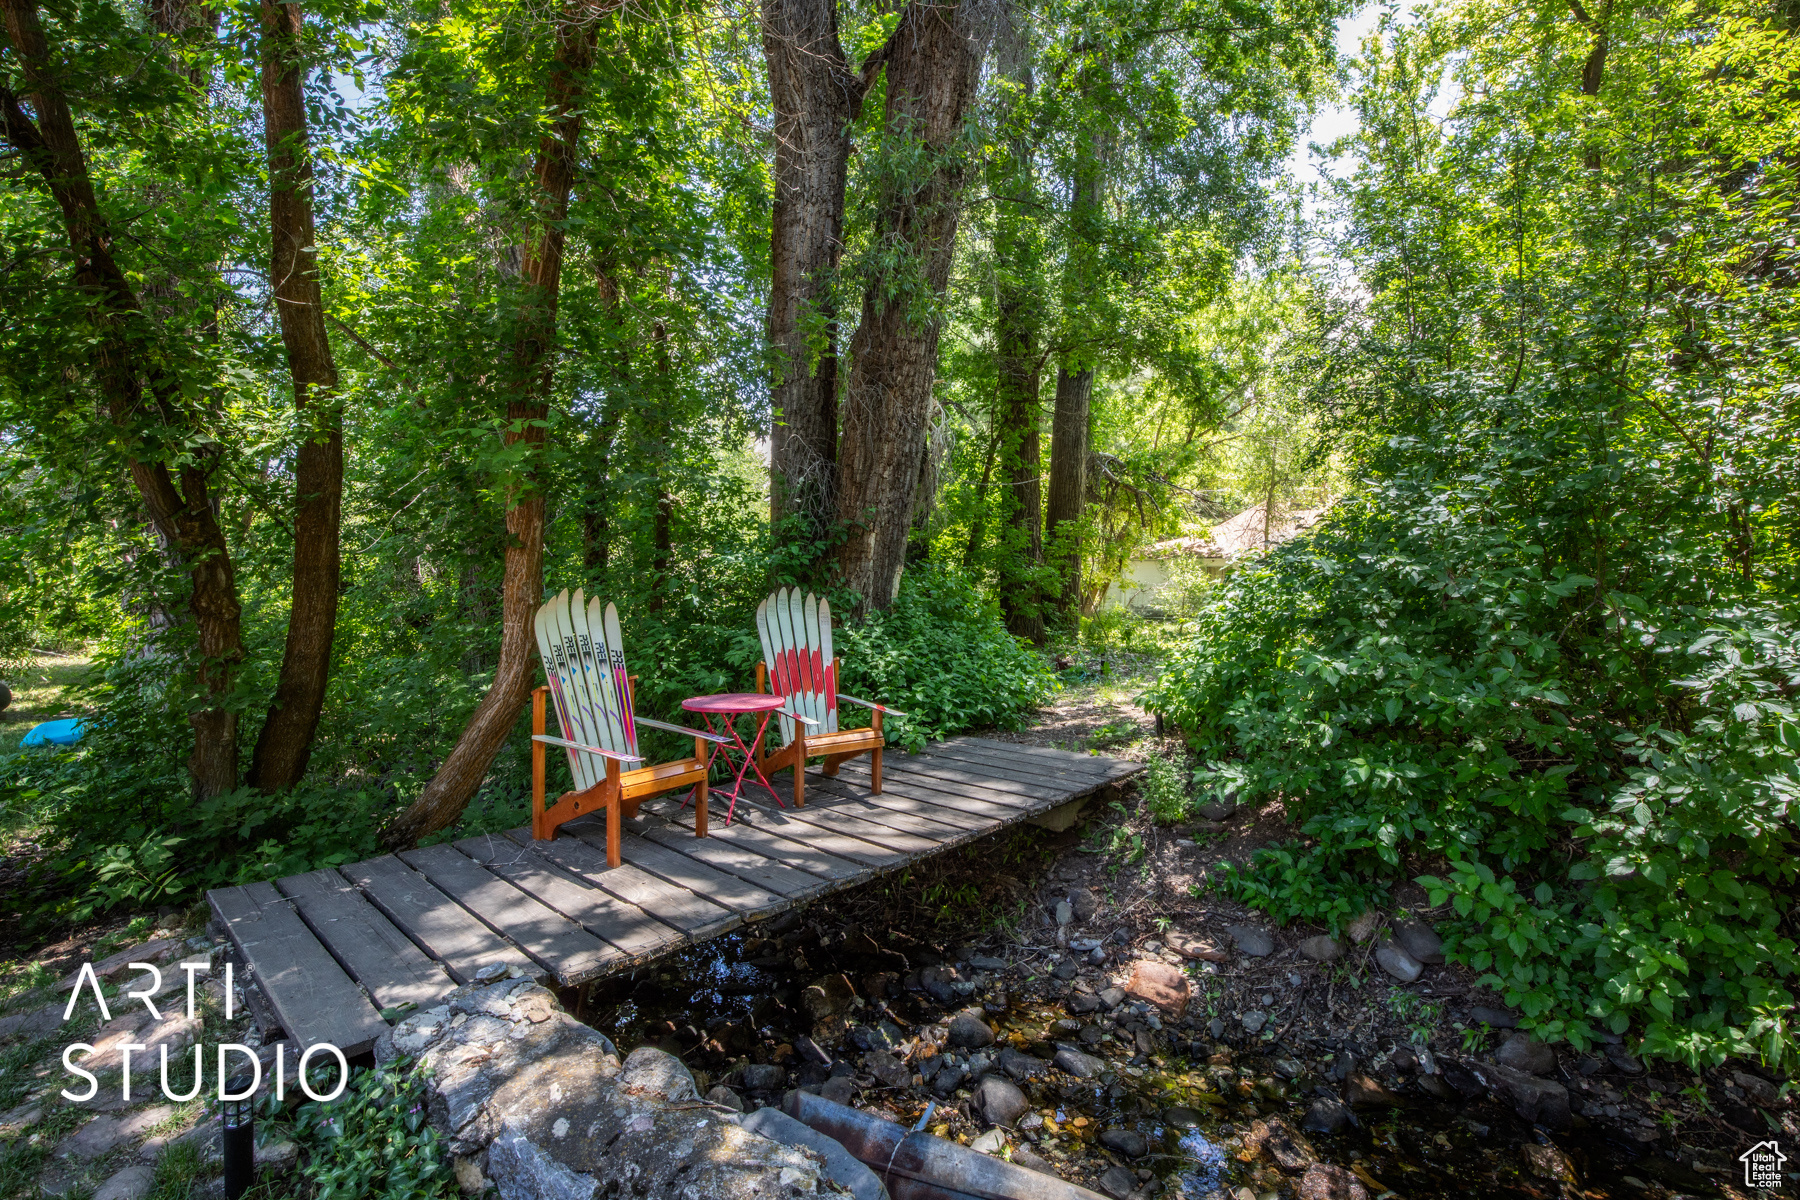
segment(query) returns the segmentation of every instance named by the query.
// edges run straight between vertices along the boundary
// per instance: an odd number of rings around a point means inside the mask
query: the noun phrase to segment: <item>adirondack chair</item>
[[[823,773],[835,776],[841,763],[862,754],[869,753],[873,793],[882,792],[883,715],[906,716],[897,710],[838,692],[841,661],[833,655],[830,611],[827,601],[794,589],[780,589],[757,607],[757,624],[765,659],[756,665],[756,690],[784,697],[789,703],[777,713],[782,746],[763,752],[757,763],[765,774],[792,767],[795,806],[804,806],[804,769],[808,758],[824,757]],[[873,713],[870,728],[839,729],[838,708],[840,700],[867,708]]]
[[[537,610],[535,629],[548,684],[533,690],[533,839],[550,840],[560,825],[580,815],[605,809],[607,816],[606,854],[609,866],[620,866],[621,819],[633,817],[644,798],[683,787],[695,788],[695,836],[707,837],[707,787],[708,743],[724,743],[718,735],[636,716],[634,709],[636,676],[627,673],[616,607],[563,590]],[[651,766],[638,754],[637,729],[641,725],[694,737],[694,756]],[[545,808],[545,746],[565,748],[576,788]],[[545,731],[546,694],[554,705],[562,737],[548,736]]]

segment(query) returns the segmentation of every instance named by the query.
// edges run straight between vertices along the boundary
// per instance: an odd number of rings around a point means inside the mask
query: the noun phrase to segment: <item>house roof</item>
[[[1264,506],[1259,504],[1246,509],[1214,528],[1211,538],[1228,558],[1264,547]],[[1268,545],[1281,544],[1314,525],[1326,510],[1322,508],[1283,511],[1278,506],[1268,525]]]

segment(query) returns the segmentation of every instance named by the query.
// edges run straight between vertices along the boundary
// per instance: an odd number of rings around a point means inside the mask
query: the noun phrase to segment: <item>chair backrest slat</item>
[[[566,606],[566,591],[539,608],[534,625],[546,678],[561,734],[566,739],[577,740],[575,681],[574,673],[563,651],[563,636],[556,615],[559,605]],[[584,789],[593,785],[594,779],[586,758],[570,750],[566,752],[573,780],[577,789]]]
[[[837,689],[831,644],[830,611],[827,602],[799,590],[782,588],[758,605],[757,625],[768,670],[771,693],[785,697],[793,711],[818,723],[811,732],[828,732],[837,730]],[[783,744],[793,739],[795,721],[788,716],[780,716],[780,731]]]
[[[621,703],[619,681],[625,678],[624,658],[615,609],[610,603],[603,608],[597,598],[588,601],[579,588],[572,596],[564,589],[539,608],[536,618],[536,632],[563,737],[623,754],[637,754],[635,728],[629,718],[629,696]],[[590,787],[605,776],[605,766],[597,757],[569,752],[571,767],[578,788]]]

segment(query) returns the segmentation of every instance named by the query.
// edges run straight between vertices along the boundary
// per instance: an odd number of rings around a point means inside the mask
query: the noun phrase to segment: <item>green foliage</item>
[[[425,1082],[408,1061],[400,1059],[372,1068],[355,1068],[344,1094],[327,1103],[309,1101],[301,1106],[295,1118],[300,1142],[307,1152],[299,1170],[318,1200],[446,1200],[458,1194],[446,1151],[428,1119]],[[335,1084],[335,1065],[329,1078],[315,1085],[322,1094]]]
[[[1146,757],[1146,770],[1139,783],[1139,793],[1144,804],[1155,820],[1165,824],[1175,824],[1191,816],[1191,803],[1183,773],[1174,760],[1159,754],[1151,754]]]

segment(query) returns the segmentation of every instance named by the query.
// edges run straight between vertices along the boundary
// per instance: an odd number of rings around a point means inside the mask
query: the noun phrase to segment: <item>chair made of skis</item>
[[[765,774],[792,767],[795,806],[804,805],[804,769],[808,759],[823,757],[826,776],[836,775],[840,764],[861,754],[869,754],[873,793],[882,792],[883,717],[907,715],[884,705],[842,694],[837,687],[842,663],[833,654],[830,610],[826,601],[793,589],[780,589],[757,607],[757,624],[765,659],[756,665],[756,688],[784,698],[788,702],[777,714],[782,745],[759,756],[758,765]],[[872,725],[863,728],[839,729],[838,708],[840,700],[872,710]]]
[[[542,606],[535,616],[535,630],[548,683],[533,692],[533,782],[532,837],[541,840],[552,839],[560,825],[583,814],[604,810],[607,815],[606,854],[609,866],[619,867],[622,819],[634,817],[643,799],[683,787],[695,788],[695,834],[706,837],[708,744],[726,740],[714,734],[640,717],[634,711],[636,677],[627,672],[616,607],[588,598],[578,589],[572,597],[565,589]],[[693,737],[694,756],[648,766],[638,750],[637,729],[641,725]],[[545,806],[545,746],[565,748],[575,789]],[[545,731],[546,694],[554,705],[562,737],[548,736]]]

